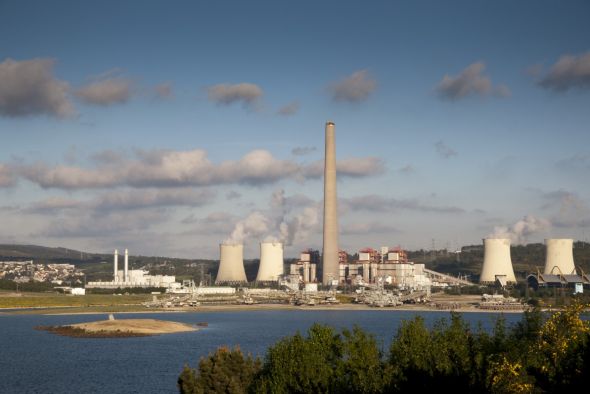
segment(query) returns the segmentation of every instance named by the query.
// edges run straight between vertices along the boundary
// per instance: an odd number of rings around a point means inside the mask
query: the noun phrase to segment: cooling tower
[[[260,245],[260,263],[256,281],[276,281],[283,273],[283,244],[276,242],[262,242]]]
[[[494,283],[496,280],[496,276],[504,276],[506,281],[509,282],[515,283],[516,281],[511,260],[510,249],[510,239],[494,239],[490,238],[483,240],[484,246],[484,258],[482,270],[480,277],[480,283]]]
[[[337,200],[336,185],[336,164],[335,141],[335,125],[331,122],[327,122],[325,128],[325,155],[324,178],[324,212],[323,235],[323,275],[322,280],[323,284],[330,285],[332,281],[339,279],[338,231]]]
[[[562,274],[567,275],[572,274],[576,274],[573,256],[573,239],[545,239],[546,247],[546,259],[544,271],[544,274]]]
[[[220,244],[220,262],[215,284],[224,283],[242,283],[247,282],[243,260],[243,244]]]
[[[118,251],[119,250],[115,249],[114,254],[114,282],[118,282]]]

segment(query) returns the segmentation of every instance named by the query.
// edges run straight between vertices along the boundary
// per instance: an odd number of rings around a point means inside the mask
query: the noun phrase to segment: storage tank
[[[511,260],[510,249],[510,239],[504,239],[489,238],[483,239],[484,247],[484,259],[480,279],[480,283],[494,283],[496,280],[496,276],[504,276],[507,282],[515,283],[516,281]]]
[[[282,243],[276,242],[262,242],[260,245],[260,263],[256,281],[276,281],[279,277],[283,275],[283,247]]]
[[[243,260],[243,244],[220,244],[220,262],[215,284],[226,283],[247,283]]]
[[[544,270],[544,274],[562,274],[567,275],[572,274],[576,274],[573,256],[573,239],[545,239],[546,249],[546,258]]]

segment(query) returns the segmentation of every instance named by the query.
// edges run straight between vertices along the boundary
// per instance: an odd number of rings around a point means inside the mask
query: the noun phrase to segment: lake
[[[206,321],[209,325],[200,331],[147,337],[121,338],[75,338],[65,337],[33,329],[39,325],[62,325],[106,319],[107,314],[79,315],[12,315],[0,314],[0,393],[110,393],[177,393],[176,380],[185,363],[195,368],[199,359],[223,345],[233,346],[239,345],[244,352],[264,356],[266,349],[284,336],[306,331],[314,322],[327,324],[339,329],[359,326],[375,335],[382,348],[386,350],[401,321],[421,315],[429,326],[441,318],[450,318],[450,312],[416,312],[391,310],[347,311],[340,310],[246,311],[176,313],[116,314],[116,318],[151,318],[195,324]],[[479,323],[487,330],[492,328],[498,313],[463,313],[465,320],[474,326]],[[509,324],[519,321],[523,315],[516,313],[508,313],[503,315]]]

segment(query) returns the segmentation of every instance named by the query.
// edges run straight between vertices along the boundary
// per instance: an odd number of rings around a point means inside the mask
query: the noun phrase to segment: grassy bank
[[[153,296],[146,294],[115,296],[113,295],[91,294],[83,296],[76,296],[61,294],[35,293],[19,293],[20,295],[5,293],[0,293],[0,308],[30,308],[69,307],[82,307],[86,308],[99,307],[116,307],[135,306],[135,310],[143,302],[150,300]]]

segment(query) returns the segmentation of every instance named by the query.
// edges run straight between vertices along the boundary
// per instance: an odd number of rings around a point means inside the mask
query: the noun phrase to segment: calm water
[[[169,393],[177,393],[176,380],[184,364],[195,366],[199,359],[223,345],[239,345],[243,351],[262,356],[267,348],[281,338],[299,331],[304,332],[315,322],[325,323],[337,328],[351,328],[356,324],[373,333],[386,350],[400,322],[421,314],[429,325],[441,318],[449,318],[449,312],[412,312],[389,310],[363,311],[311,311],[262,311],[126,314],[116,314],[118,318],[154,318],[189,323],[208,322],[208,327],[196,332],[163,335],[150,337],[98,339],[61,337],[47,332],[34,330],[36,325],[59,325],[106,319],[106,314],[94,315],[46,316],[40,315],[0,315],[0,393]],[[498,315],[493,313],[466,313],[463,318],[473,324],[480,322],[487,329],[491,328]],[[521,314],[505,314],[508,324],[520,320]]]

